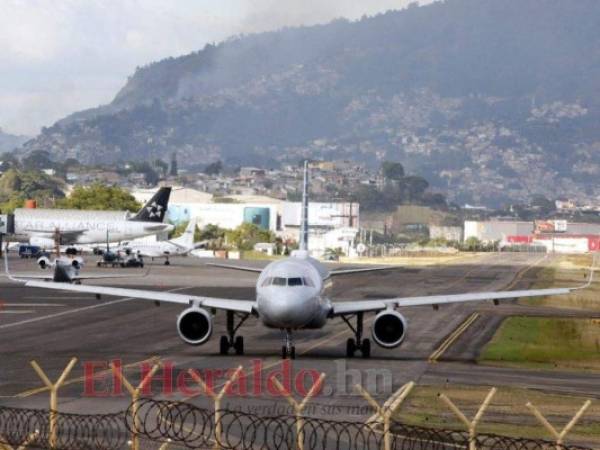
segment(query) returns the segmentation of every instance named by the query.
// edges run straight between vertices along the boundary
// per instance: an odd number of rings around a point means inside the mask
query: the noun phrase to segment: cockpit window
[[[305,286],[314,287],[314,283],[310,278],[306,277],[293,277],[289,278],[279,277],[267,277],[261,284],[262,287],[271,286],[288,286],[292,287],[301,286]]]
[[[277,286],[286,286],[286,278],[280,277],[274,277],[272,283],[272,285]]]
[[[303,281],[302,278],[298,277],[293,277],[295,278],[289,278],[288,281],[288,286],[301,286],[303,285]]]

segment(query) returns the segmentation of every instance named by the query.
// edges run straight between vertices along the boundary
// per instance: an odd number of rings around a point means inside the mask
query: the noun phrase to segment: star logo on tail
[[[149,217],[152,218],[156,217],[161,218],[163,213],[163,206],[159,204],[157,204],[155,200],[154,202],[147,207],[146,208],[149,214]]]

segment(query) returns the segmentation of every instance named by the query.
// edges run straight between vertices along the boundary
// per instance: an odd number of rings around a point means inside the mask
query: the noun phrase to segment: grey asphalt
[[[264,328],[256,318],[249,319],[240,330],[245,339],[245,356],[218,355],[218,339],[225,329],[224,314],[217,314],[212,338],[205,346],[190,347],[178,339],[174,321],[182,306],[119,298],[96,299],[92,296],[54,292],[22,287],[2,278],[0,285],[0,404],[40,408],[47,407],[47,392],[38,389],[42,384],[29,364],[33,358],[55,379],[73,355],[80,359],[68,380],[84,376],[84,367],[98,371],[110,361],[117,360],[128,366],[124,373],[135,382],[139,381],[141,369],[137,363],[157,356],[172,369],[174,392],[165,391],[163,379],[152,382],[152,394],[158,398],[185,400],[209,408],[211,403],[185,373],[193,367],[218,388],[225,382],[225,372],[241,365],[246,375],[225,398],[223,406],[263,414],[290,413],[287,402],[273,391],[269,379],[283,369],[280,358],[281,332]],[[377,400],[382,401],[409,380],[429,384],[455,383],[479,385],[506,385],[600,397],[599,375],[591,373],[504,369],[477,365],[474,361],[482,347],[491,337],[505,316],[515,314],[557,315],[556,310],[531,308],[510,303],[495,307],[487,304],[447,305],[435,311],[426,306],[402,310],[409,322],[408,338],[400,348],[388,350],[373,345],[372,358],[345,358],[345,340],[352,335],[341,320],[334,320],[323,330],[298,332],[295,337],[298,358],[291,363],[291,387],[298,400],[317,373],[326,373],[325,387],[310,404],[308,414],[357,420],[373,413],[351,388],[357,381],[367,386]],[[401,267],[387,271],[337,277],[333,289],[333,298],[345,300],[503,289],[512,282],[516,274],[539,260],[540,255],[490,254],[448,264],[428,267]],[[141,269],[113,270],[119,274],[130,273],[137,278],[114,280],[117,285],[252,300],[256,275],[205,266],[204,261],[190,258],[173,258],[173,265],[166,267],[156,260],[147,276]],[[81,381],[71,381],[60,390],[60,411],[85,413],[118,411],[128,404],[127,396],[110,393],[114,381],[110,377],[94,382],[95,394]],[[428,363],[428,357],[450,333],[475,310],[482,315],[436,364]],[[10,263],[12,272],[35,272],[34,261],[23,261],[11,256]],[[535,267],[526,272],[514,289],[527,287],[535,272]],[[89,273],[108,273],[114,269],[95,269],[93,257],[87,256]],[[566,311],[573,316],[587,315],[579,311]],[[366,331],[373,316],[367,316]],[[258,375],[252,369],[263,368]],[[252,262],[260,267],[265,262]]]

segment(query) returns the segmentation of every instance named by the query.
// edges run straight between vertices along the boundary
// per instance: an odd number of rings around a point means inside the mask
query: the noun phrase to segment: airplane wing
[[[88,231],[87,229],[76,229],[72,230],[61,230],[60,233],[61,240],[68,241],[73,240]],[[41,237],[45,238],[54,239],[55,236],[55,232],[50,232],[47,230],[24,229],[24,232],[33,234],[37,237]]]
[[[39,281],[26,281],[24,286],[47,289],[120,297],[125,297],[186,305],[194,304],[201,307],[240,312],[249,314],[255,312],[256,302],[247,300],[236,300],[180,294],[167,292],[121,288],[87,285],[76,285],[64,283],[51,283]]]
[[[484,301],[489,300],[497,301],[524,298],[561,295],[566,295],[578,290],[584,289],[590,286],[593,281],[595,271],[596,259],[594,256],[587,282],[582,285],[574,287],[561,287],[555,288],[489,292],[433,295],[434,296],[403,297],[383,299],[365,300],[350,302],[338,302],[332,304],[331,316],[337,316],[348,315],[363,312],[375,312],[387,309],[394,309],[400,307],[423,306],[428,305],[435,306],[447,304]]]
[[[243,271],[259,273],[264,269],[261,268],[245,266],[231,265],[227,264],[213,263],[206,263],[207,267],[208,266],[223,268],[227,269]]]
[[[27,279],[45,280],[52,281],[53,279],[53,274],[49,273],[50,274],[32,274],[22,273],[20,274],[13,274],[14,278]]]
[[[16,282],[22,283],[27,287],[33,287],[45,289],[121,297],[133,298],[137,299],[148,300],[186,305],[194,305],[202,307],[245,313],[249,314],[256,313],[256,302],[247,300],[237,300],[181,294],[167,292],[122,288],[88,285],[78,285],[72,284],[30,280],[17,278],[9,272],[7,255],[5,252],[4,261],[6,274],[9,279]]]
[[[390,266],[386,266],[382,267],[361,268],[351,269],[347,269],[331,270],[329,273],[330,276],[334,276],[352,274],[364,272],[369,272],[395,269],[398,267]]]
[[[442,295],[411,297],[405,297],[347,302],[338,302],[332,304],[332,315],[337,316],[357,313],[360,312],[375,312],[387,309],[392,309],[400,307],[421,306],[427,305],[434,306],[445,304],[483,301],[488,300],[493,300],[497,301],[531,297],[537,297],[569,294],[578,288],[563,288],[524,290],[512,291],[486,292]]]

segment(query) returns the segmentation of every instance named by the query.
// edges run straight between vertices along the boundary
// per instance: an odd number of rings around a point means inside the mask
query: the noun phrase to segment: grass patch
[[[500,387],[483,418],[478,429],[482,433],[490,433],[516,437],[552,440],[547,432],[536,420],[525,406],[529,400],[549,417],[555,427],[562,428],[578,410],[586,399],[582,397],[575,396],[548,394],[528,389]],[[452,386],[418,386],[411,393],[405,402],[394,415],[395,419],[403,423],[415,425],[460,430],[464,430],[464,426],[438,397],[438,393],[445,393],[467,416],[472,418],[491,387],[454,385]],[[600,403],[595,401],[567,439],[567,443],[594,446],[600,445]]]
[[[600,320],[580,319],[528,317],[515,316],[505,320],[492,340],[486,346],[479,357],[480,362],[544,368],[579,369],[600,370]]]
[[[552,263],[537,272],[532,288],[547,288],[561,286],[574,286],[585,283],[589,274],[589,268],[592,263],[592,257],[588,255],[563,255],[553,258]],[[570,295],[546,297],[520,300],[520,303],[528,305],[572,309],[579,309],[600,312],[600,271],[594,275],[594,281],[588,288],[574,292]]]

